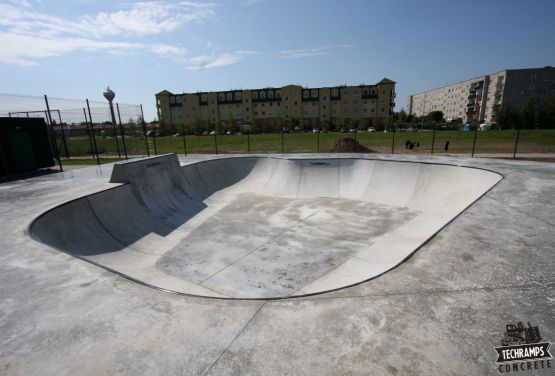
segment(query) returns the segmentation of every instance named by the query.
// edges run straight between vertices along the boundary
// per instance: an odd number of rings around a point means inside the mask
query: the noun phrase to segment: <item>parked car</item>
[[[349,129],[345,127],[341,127],[343,128],[340,128],[340,132],[342,133],[346,133],[350,130]]]
[[[374,132],[377,130],[373,127],[368,127],[367,130],[367,132]]]

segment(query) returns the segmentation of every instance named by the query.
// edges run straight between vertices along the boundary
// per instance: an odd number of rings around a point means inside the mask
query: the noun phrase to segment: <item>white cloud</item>
[[[219,67],[234,64],[241,61],[250,56],[258,54],[259,53],[255,51],[245,50],[240,50],[238,51],[216,54],[194,56],[187,59],[185,59],[185,65],[187,69],[192,70],[205,69]]]
[[[111,13],[100,12],[94,17],[86,17],[78,22],[76,26],[81,30],[94,35],[118,35],[122,33],[126,33],[139,36],[173,31],[186,24],[193,22],[201,22],[207,20],[213,19],[215,15],[213,8],[214,4],[201,4],[190,2],[169,3],[158,1],[142,2],[133,4],[130,10],[123,10]]]
[[[7,64],[32,65],[39,58],[60,55],[77,50],[86,51],[104,51],[114,54],[120,54],[135,50],[141,50],[162,56],[184,54],[186,49],[166,44],[153,44],[149,45],[135,42],[132,38],[174,31],[183,25],[193,22],[201,22],[214,18],[214,4],[184,1],[173,3],[158,1],[133,3],[129,9],[108,13],[102,12],[92,16],[86,16],[76,20],[65,19],[57,16],[41,13],[28,6],[14,6],[7,3],[0,5],[0,46],[2,50],[0,62]],[[104,40],[108,36],[126,40],[116,42]]]
[[[114,51],[122,52],[142,49],[147,47],[141,43],[109,42],[80,38],[54,38],[12,34],[0,32],[0,46],[2,46],[3,52],[0,56],[0,62],[19,65],[34,65],[36,59],[59,55],[75,51],[93,51],[104,50],[109,52]]]
[[[296,49],[279,51],[278,57],[282,59],[295,59],[307,57],[327,55],[329,54],[331,50],[345,48],[350,48],[353,46],[349,44],[341,44],[339,45],[325,45],[320,47],[314,48]]]

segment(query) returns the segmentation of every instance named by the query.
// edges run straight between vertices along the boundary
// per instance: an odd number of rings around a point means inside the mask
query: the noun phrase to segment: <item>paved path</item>
[[[30,239],[26,233],[27,226],[41,213],[54,206],[113,186],[109,181],[112,166],[93,167],[25,180],[0,184],[0,213],[3,229],[0,245],[0,373],[8,375],[112,374],[239,375],[333,375],[337,374],[390,375],[499,375],[494,347],[499,346],[507,324],[522,321],[537,325],[543,338],[553,341],[555,334],[555,301],[551,292],[555,287],[555,259],[553,255],[553,230],[555,223],[555,166],[544,163],[439,157],[386,156],[376,155],[377,159],[442,162],[484,168],[503,174],[504,179],[399,267],[372,281],[335,292],[314,297],[280,301],[225,301],[179,296],[148,288]],[[552,369],[534,369],[534,375],[553,375]]]

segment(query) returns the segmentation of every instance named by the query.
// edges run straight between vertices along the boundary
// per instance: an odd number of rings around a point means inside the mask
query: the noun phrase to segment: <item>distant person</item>
[[[413,149],[415,145],[414,142],[411,142],[409,146],[409,149],[412,150]]]
[[[419,148],[420,145],[418,141],[416,144],[417,149],[418,148]]]
[[[448,151],[449,147],[449,143],[451,142],[447,141],[446,142],[444,148],[445,151]]]
[[[412,141],[408,140],[405,142],[405,149],[408,149],[411,142]]]

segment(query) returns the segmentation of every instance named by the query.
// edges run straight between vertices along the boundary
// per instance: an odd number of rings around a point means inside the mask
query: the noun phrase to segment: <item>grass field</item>
[[[150,138],[147,141],[150,154],[154,155],[155,147],[158,154],[174,152],[181,154],[185,154],[185,140],[187,153],[191,154],[208,153],[270,153],[304,153],[327,152],[338,138],[347,137],[355,138],[358,142],[372,150],[382,153],[391,153],[393,148],[393,153],[431,153],[434,132],[402,132],[390,133],[376,132],[372,133],[359,132],[355,133],[323,133],[319,134],[309,133],[264,134],[205,136],[177,136]],[[513,153],[517,132],[512,130],[477,132],[475,153]],[[475,132],[450,131],[437,131],[435,135],[434,154],[454,153],[471,154]],[[518,153],[555,153],[555,130],[522,130],[519,136]],[[85,137],[66,138],[69,156],[84,157],[92,154],[89,139]],[[125,144],[128,155],[147,155],[147,145],[144,138],[134,137],[125,137]],[[103,158],[117,156],[116,138],[102,138],[96,137],[96,141],[99,152]],[[411,150],[405,149],[405,143],[409,140],[420,145]],[[65,156],[65,149],[60,139],[59,145],[62,156]],[[124,156],[121,136],[118,140],[121,155]],[[444,150],[446,141],[450,141],[448,151]]]

